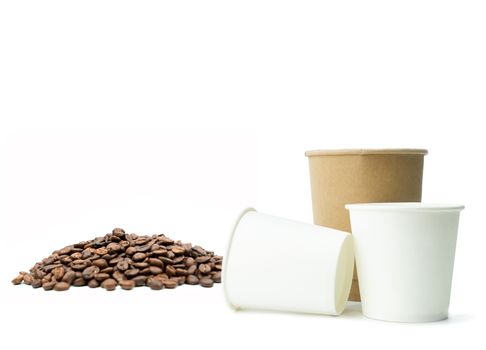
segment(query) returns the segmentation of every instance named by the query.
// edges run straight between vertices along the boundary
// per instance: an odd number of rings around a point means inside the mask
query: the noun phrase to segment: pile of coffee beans
[[[115,290],[118,285],[123,289],[128,290],[141,286],[147,286],[154,290],[159,290],[165,288],[171,289],[183,284],[198,285],[208,288],[213,286],[213,283],[220,283],[223,257],[206,250],[199,246],[172,240],[163,234],[153,235],[147,235],[127,234],[122,228],[115,228],[112,232],[101,237],[71,245],[55,251],[48,257],[37,263],[31,268],[29,273],[22,272],[11,282],[16,285],[23,283],[36,288],[41,287],[45,290],[66,291],[72,286],[87,286],[91,288],[101,287],[109,291]]]

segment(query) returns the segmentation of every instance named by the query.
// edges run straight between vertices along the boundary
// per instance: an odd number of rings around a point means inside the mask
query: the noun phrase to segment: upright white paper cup
[[[363,314],[370,318],[389,321],[406,322],[424,322],[441,320],[448,317],[448,312],[459,218],[460,211],[465,207],[461,205],[437,205],[418,203],[370,203],[368,204],[349,204],[345,207],[349,209],[355,249],[357,269],[360,286]]]
[[[228,302],[234,309],[256,309],[337,315],[341,314],[349,294],[352,280],[354,260],[352,236],[345,232],[314,225],[302,223],[259,213],[252,209],[247,209],[240,216],[231,235],[223,268],[223,282],[225,294]]]

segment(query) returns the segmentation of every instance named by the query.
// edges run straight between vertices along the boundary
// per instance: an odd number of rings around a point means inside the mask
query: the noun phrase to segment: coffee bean
[[[138,269],[129,269],[124,272],[127,277],[129,278],[134,277],[139,274],[140,270]]]
[[[134,288],[136,283],[132,280],[123,280],[119,282],[119,284],[121,288],[126,290],[130,290]]]
[[[105,280],[101,283],[101,287],[107,290],[107,291],[111,291],[115,290],[117,283],[115,280],[110,278]]]
[[[100,271],[99,267],[95,266],[90,266],[83,270],[82,275],[85,280],[88,280],[93,279],[96,274]]]
[[[208,256],[200,256],[195,259],[196,263],[205,263],[209,261],[210,259],[210,257]]]
[[[114,279],[118,282],[119,282],[126,279],[126,276],[120,271],[115,271],[112,275],[113,279]]]
[[[62,281],[67,283],[71,285],[76,277],[76,273],[73,271],[67,271],[64,275],[62,279]]]
[[[169,265],[168,267],[167,265],[165,271],[169,277],[175,276],[177,272],[176,273],[176,269],[173,266]]]
[[[185,283],[191,285],[195,285],[199,284],[199,280],[196,276],[192,275],[188,275],[186,278],[186,279]]]
[[[108,262],[104,259],[100,258],[102,259],[97,259],[93,261],[93,265],[99,267],[101,269],[107,268],[108,266]]]
[[[145,259],[146,258],[146,254],[139,252],[137,253],[135,253],[132,258],[133,258],[134,261],[141,261]]]
[[[151,266],[147,269],[149,269],[149,273],[153,275],[155,275],[159,274],[163,272],[162,268],[161,268],[157,266]]]
[[[212,280],[216,283],[220,283],[221,281],[221,271],[216,271],[218,272],[213,272],[215,273],[211,275]]]
[[[101,282],[109,278],[110,278],[110,274],[106,273],[104,273],[100,272],[100,273],[95,274],[94,278],[99,282]]]
[[[149,266],[149,264],[145,262],[135,262],[131,264],[133,265],[132,266],[136,268],[141,269],[145,268]]]
[[[176,255],[180,255],[184,253],[185,251],[186,250],[182,247],[178,246],[173,246],[175,247],[172,247],[171,251]]]
[[[198,268],[198,269],[202,274],[206,274],[210,272],[211,270],[211,268],[209,264],[200,264]]]
[[[200,279],[199,284],[203,287],[209,288],[213,286],[213,280],[207,277],[205,277]]]
[[[31,268],[29,273],[23,272],[12,280],[12,284],[26,284],[36,288],[42,287],[46,290],[67,290],[71,286],[86,286],[93,288],[100,286],[108,290],[116,289],[116,285],[120,284],[122,289],[131,289],[137,286],[146,285],[153,289],[168,288],[175,288],[181,284],[210,286],[209,279],[215,283],[221,282],[222,257],[215,255],[212,251],[206,250],[199,246],[194,246],[190,243],[183,243],[179,240],[175,241],[162,234],[141,236],[136,234],[127,234],[122,228],[115,228],[111,232],[88,241],[84,241],[63,247],[37,263]]]
[[[95,279],[91,279],[88,283],[88,286],[91,288],[95,288],[99,287],[100,283]]]
[[[44,290],[49,291],[53,289],[54,287],[58,282],[57,282],[54,280],[50,281],[46,281],[42,283],[42,286]]]
[[[73,282],[72,285],[78,287],[86,285],[86,281],[81,277],[80,278],[76,278]]]
[[[165,288],[172,289],[176,288],[178,285],[179,284],[175,281],[170,279],[164,279],[166,280],[162,280],[162,283]]]
[[[186,276],[187,274],[187,270],[180,268],[176,268],[176,275],[179,276]]]
[[[42,284],[43,284],[41,279],[33,279],[32,284],[31,284],[33,288],[38,288],[42,286]]]
[[[22,274],[20,274],[12,280],[12,283],[15,285],[17,285],[23,282],[24,278],[24,275]]]
[[[56,291],[65,291],[69,289],[70,286],[71,285],[65,282],[57,282],[54,286],[53,290],[54,289]]]
[[[111,242],[113,243],[108,244],[106,248],[107,248],[108,251],[111,255],[111,253],[115,253],[121,250],[122,250],[122,248],[120,244]]]
[[[87,261],[85,260],[76,260],[71,263],[71,268],[74,270],[84,270],[88,265]]]
[[[149,287],[153,290],[161,290],[164,286],[161,280],[154,278],[152,278],[148,284]]]
[[[189,267],[195,264],[195,259],[191,257],[189,257],[185,260],[185,264],[188,268]]]
[[[33,279],[32,275],[28,274],[24,275],[24,277],[23,282],[28,285],[31,285],[33,280]]]
[[[125,231],[123,229],[119,228],[116,228],[112,230],[112,234],[116,236],[121,238],[122,237],[125,235]]]
[[[156,266],[162,268],[164,268],[164,264],[160,259],[154,258],[150,258],[148,259],[147,260],[148,264]]]
[[[143,286],[145,283],[148,277],[141,275],[134,277],[130,280],[134,281],[136,286]]]
[[[197,265],[192,265],[187,269],[187,273],[190,275],[194,275],[195,274],[197,269]]]

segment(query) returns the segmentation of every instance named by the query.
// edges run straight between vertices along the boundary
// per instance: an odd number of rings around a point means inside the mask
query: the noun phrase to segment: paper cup
[[[460,205],[432,205],[417,203],[374,203],[372,204],[353,204],[345,206],[350,211],[356,258],[357,269],[360,285],[363,314],[370,318],[389,321],[408,322],[420,322],[437,321],[447,318],[455,253],[459,216],[460,212],[464,207]]]
[[[349,293],[352,279],[354,259],[352,237],[348,233],[258,213],[252,209],[247,209],[240,216],[231,235],[227,253],[224,260],[223,273],[223,284],[227,301],[234,309],[255,309],[337,315],[342,313]]]
[[[352,203],[387,202],[421,202],[423,161],[427,151],[422,149],[357,149],[355,150],[330,150],[308,151],[306,155],[309,160],[314,224],[325,226],[348,232],[351,232],[348,212],[344,208],[345,204]],[[349,300],[360,301],[359,288],[356,274],[355,274]]]

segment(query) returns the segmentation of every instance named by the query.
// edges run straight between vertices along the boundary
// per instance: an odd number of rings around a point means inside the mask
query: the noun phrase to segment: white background
[[[485,306],[484,249],[485,143],[482,122],[486,115],[486,13],[483,1],[200,1],[2,1],[0,7],[0,132],[1,328],[0,347],[72,348],[101,347],[204,348],[352,348],[403,349],[426,347],[484,349]],[[212,289],[185,286],[175,290],[155,292],[147,288],[109,293],[84,287],[57,294],[9,284],[14,275],[66,244],[102,235],[117,225],[141,234],[160,233],[224,253],[230,226],[242,208],[252,205],[261,211],[307,222],[312,221],[307,162],[303,152],[312,148],[421,147],[430,149],[425,161],[423,201],[465,203],[461,218],[449,320],[430,324],[395,324],[364,319],[359,304],[350,305],[341,317],[312,316],[259,312],[234,312],[225,305],[221,284]]]

